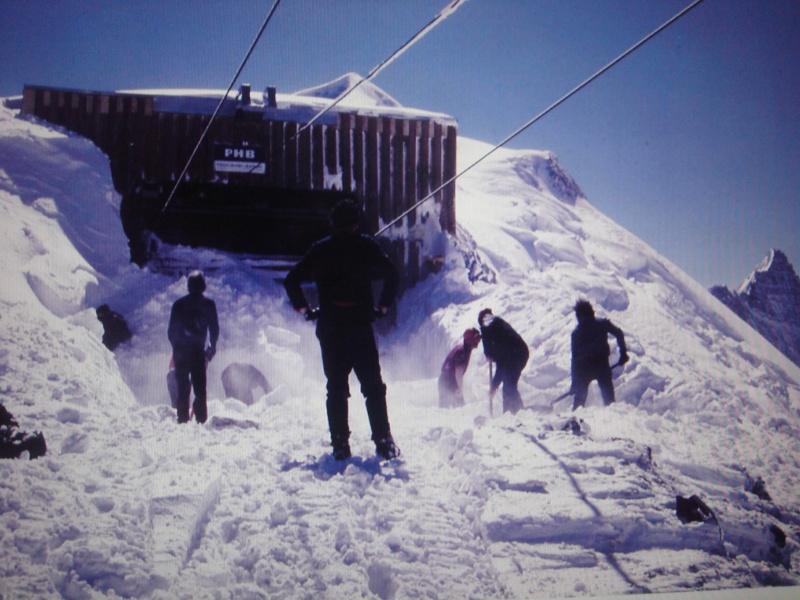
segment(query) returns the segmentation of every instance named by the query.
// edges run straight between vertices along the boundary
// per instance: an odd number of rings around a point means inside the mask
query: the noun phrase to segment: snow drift
[[[552,153],[501,149],[457,181],[458,236],[451,240],[443,270],[406,293],[398,305],[397,327],[379,339],[393,432],[404,453],[401,462],[377,462],[356,384],[351,398],[352,460],[337,464],[328,453],[323,380],[313,328],[293,314],[280,285],[228,256],[177,248],[173,250],[208,272],[208,295],[217,301],[222,331],[217,356],[209,367],[209,423],[177,426],[164,381],[170,352],[166,336],[169,307],[185,290],[186,281],[129,266],[106,158],[86,141],[3,107],[0,111],[0,203],[3,252],[0,324],[0,395],[23,428],[44,431],[50,451],[42,460],[0,462],[0,596],[17,598],[180,597],[550,597],[800,584],[797,564],[800,469],[800,370],[692,279],[592,207]],[[467,406],[454,411],[437,408],[436,376],[448,349],[486,306],[511,323],[528,342],[532,355],[519,384],[527,409],[516,415],[488,415],[486,362],[477,350],[467,373]],[[575,323],[571,308],[578,298],[586,298],[625,331],[632,360],[616,378],[617,404],[603,409],[595,387],[573,425],[564,401],[549,412],[550,401],[569,387],[569,334]],[[249,406],[223,396],[219,373],[231,362],[251,363],[266,375],[273,390]],[[127,317],[135,338],[112,354],[103,345],[94,307],[103,301]],[[675,515],[675,497],[698,494],[717,518],[686,524]],[[482,142],[460,139],[459,156],[466,166],[489,149]]]

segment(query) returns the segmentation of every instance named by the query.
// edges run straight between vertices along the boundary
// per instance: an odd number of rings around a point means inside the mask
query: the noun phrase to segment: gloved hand
[[[205,353],[206,359],[209,363],[212,360],[216,353],[216,349],[214,346],[210,346],[206,349]]]
[[[313,309],[309,308],[303,312],[306,321],[314,321],[318,318],[319,314],[319,309]]]

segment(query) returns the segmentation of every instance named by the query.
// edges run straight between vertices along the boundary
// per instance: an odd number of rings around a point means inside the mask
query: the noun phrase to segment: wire
[[[460,5],[468,0],[453,0],[421,29],[385,60],[371,70],[367,76],[359,81],[350,88],[338,96],[334,101],[319,112],[305,124],[293,135],[295,139],[300,133],[308,128],[322,116],[338,104],[361,85],[370,80],[402,54],[415,43],[442,21],[458,9]]]
[[[375,236],[380,235],[390,227],[415,210],[422,204],[431,198],[481,162],[497,150],[505,145],[531,126],[602,75],[665,29],[671,25],[701,3],[704,0],[696,0],[639,41],[592,75],[516,130],[495,146],[456,175],[452,177],[422,199],[392,220],[376,232]]]
[[[249,50],[240,65],[230,83],[225,93],[220,99],[208,123],[203,131],[185,165],[180,175],[177,179],[159,215],[158,222],[165,212],[172,199],[178,187],[185,176],[193,159],[196,155],[211,126],[249,59],[278,6],[282,0],[275,0],[273,5],[250,46]]]

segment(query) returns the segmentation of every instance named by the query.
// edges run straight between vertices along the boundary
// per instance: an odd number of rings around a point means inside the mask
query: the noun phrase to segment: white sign
[[[266,174],[266,165],[263,147],[243,145],[244,146],[234,146],[222,144],[216,144],[214,151],[214,168],[216,172],[250,173],[257,174]]]

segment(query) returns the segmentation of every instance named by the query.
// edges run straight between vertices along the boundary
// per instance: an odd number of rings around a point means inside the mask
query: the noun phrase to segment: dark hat
[[[489,308],[485,308],[480,311],[478,317],[478,322],[480,325],[482,321],[484,316],[488,314],[493,314],[492,310]]]
[[[99,316],[110,312],[110,308],[108,304],[102,304],[96,308],[96,315]]]
[[[332,226],[334,230],[346,230],[351,228],[360,224],[361,220],[361,210],[359,205],[355,198],[348,196],[335,204],[332,210],[331,217]]]
[[[188,276],[187,281],[187,288],[190,293],[203,293],[206,288],[206,283],[204,275],[202,271],[196,270],[191,272]]]
[[[580,300],[574,305],[574,310],[577,318],[582,319],[580,318],[594,317],[594,311],[591,303],[585,300]]]
[[[477,346],[481,339],[481,335],[479,331],[475,328],[470,328],[464,331],[463,338],[465,344],[471,346]]]

